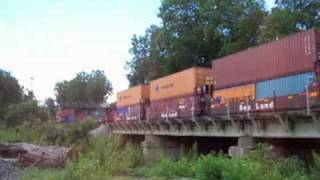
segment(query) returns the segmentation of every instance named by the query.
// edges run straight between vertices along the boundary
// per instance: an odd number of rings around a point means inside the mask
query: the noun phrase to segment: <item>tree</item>
[[[148,82],[153,79],[163,76],[163,65],[162,58],[164,51],[165,42],[163,42],[162,34],[161,30],[158,26],[152,25],[146,31],[144,36],[140,36],[134,35],[132,39],[132,47],[129,51],[133,56],[132,60],[127,62],[126,68],[129,69],[129,73],[127,75],[127,79],[128,77],[131,86],[139,84],[144,84]]]
[[[255,46],[261,42],[259,38],[262,32],[261,26],[263,26],[265,17],[267,16],[267,12],[265,9],[265,4],[263,0],[242,0],[237,2],[234,6],[230,6],[230,4],[225,4],[227,7],[226,8],[225,17],[228,17],[226,21],[222,22],[223,26],[222,34],[224,41],[223,45],[219,53],[219,56],[222,56],[237,52],[246,48]]]
[[[45,122],[48,118],[46,111],[44,107],[38,106],[37,101],[33,100],[26,100],[28,101],[23,101],[18,103],[10,104],[4,111],[4,117],[7,126],[12,127],[22,124],[24,122],[29,122],[33,123],[34,122],[40,121]]]
[[[47,98],[45,101],[46,107],[47,105],[48,113],[49,117],[55,116],[56,109],[55,102],[53,98]]]
[[[308,29],[313,27],[320,28],[320,3],[313,0],[294,0],[296,1],[288,0],[276,0],[276,6],[271,11],[270,15],[266,17],[266,23],[263,35],[262,37],[263,41],[269,41],[289,35],[293,33]]]
[[[202,66],[206,67],[210,66],[212,59],[250,47],[259,43],[259,38],[264,19],[267,14],[265,9],[263,0],[227,0],[223,1],[209,0],[163,0],[158,15],[162,21],[162,26],[151,26],[146,32],[144,36],[134,36],[132,39],[132,47],[130,52],[133,54],[133,58],[128,62],[127,68],[129,69],[128,79],[131,85],[142,83],[146,83],[153,79],[185,69],[194,66]]]
[[[4,118],[3,117],[3,110],[9,105],[13,103],[16,103],[22,100],[23,94],[22,88],[20,86],[16,78],[15,78],[8,72],[1,69],[0,70],[0,119]]]
[[[76,75],[76,77],[69,81],[58,82],[55,87],[56,99],[59,104],[74,103],[101,103],[105,101],[111,95],[112,91],[112,86],[110,82],[104,74],[104,72],[99,70],[91,71],[91,73],[81,72]]]

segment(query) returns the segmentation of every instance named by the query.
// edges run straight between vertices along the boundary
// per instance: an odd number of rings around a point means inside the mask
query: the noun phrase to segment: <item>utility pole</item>
[[[33,83],[34,77],[32,77],[34,76],[30,77],[30,86],[32,93],[33,91]]]

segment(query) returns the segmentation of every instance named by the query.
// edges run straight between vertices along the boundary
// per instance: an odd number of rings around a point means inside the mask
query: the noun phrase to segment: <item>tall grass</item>
[[[66,175],[67,179],[73,179],[77,180],[88,179],[102,179],[111,175],[124,174],[131,168],[136,166],[142,163],[142,153],[140,149],[132,145],[123,145],[122,142],[123,142],[119,136],[104,137],[106,138],[101,137],[96,139],[92,139],[89,143],[89,150],[87,154],[83,154],[77,161],[71,162],[67,165],[66,170]]]

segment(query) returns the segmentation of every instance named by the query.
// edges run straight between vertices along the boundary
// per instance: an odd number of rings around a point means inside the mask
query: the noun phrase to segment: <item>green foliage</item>
[[[3,119],[3,109],[12,103],[16,103],[20,101],[21,101],[23,94],[22,88],[20,86],[16,78],[13,77],[10,73],[0,69],[0,120]]]
[[[141,83],[146,83],[153,79],[185,69],[192,66],[209,66],[212,59],[230,53],[258,44],[260,32],[260,26],[262,26],[266,13],[263,0],[228,0],[224,1],[184,0],[163,0],[158,15],[162,21],[162,26],[152,26],[146,30],[145,35],[137,37],[135,34],[132,39],[132,47],[130,51],[133,57],[128,63],[129,74],[127,76],[132,86]]]
[[[313,180],[317,180],[320,176],[320,155],[315,153],[313,153],[313,158],[314,160],[313,165],[311,169],[311,179]]]
[[[196,170],[197,174],[196,175],[197,179],[202,180],[218,180],[223,179],[223,174],[224,168],[226,168],[227,163],[226,158],[220,155],[219,156],[211,155],[210,154],[207,156],[201,156],[196,166]]]
[[[11,127],[16,126],[23,123],[24,122],[30,122],[41,121],[43,122],[49,119],[46,111],[47,110],[40,106],[39,107],[36,101],[32,100],[27,100],[29,101],[23,101],[19,103],[14,104],[10,104],[4,111],[4,119],[6,123],[7,126]]]
[[[33,122],[27,121],[24,122],[20,125],[12,128],[0,129],[0,142],[26,142],[38,144],[49,145],[58,145],[71,146],[76,149],[80,150],[84,149],[87,138],[87,134],[89,131],[97,126],[96,120],[92,119],[88,119],[83,122],[79,124],[52,124],[48,122],[34,121]]]
[[[95,180],[106,179],[112,175],[124,173],[128,171],[132,167],[136,166],[142,162],[142,153],[140,149],[132,145],[128,145],[123,147],[123,143],[120,137],[114,136],[109,137],[93,139],[89,142],[88,148],[88,153],[82,155],[77,162],[71,162],[67,165],[66,170],[66,179],[84,180],[91,179]]]
[[[257,149],[248,156],[240,158],[230,158],[221,154],[212,154],[204,155],[189,159],[184,157],[177,161],[174,161],[166,158],[162,158],[159,163],[154,164],[150,170],[142,169],[144,174],[147,174],[148,176],[162,179],[171,179],[185,177],[193,178],[201,180],[235,180],[233,179],[242,180],[266,180],[273,179],[271,180],[295,179],[303,180],[310,179],[303,163],[295,157],[285,158],[276,158],[272,156],[270,149],[263,145],[259,145]]]
[[[48,110],[48,113],[49,117],[55,117],[56,112],[56,108],[55,103],[53,98],[48,98],[45,100],[45,104]]]
[[[22,174],[21,180],[63,180],[64,178],[64,171],[62,170],[55,170],[51,169],[49,170],[43,169],[31,168],[27,168],[23,170],[21,174]]]
[[[314,27],[316,28],[320,28],[320,3],[317,3],[313,0],[299,0],[295,1],[289,0],[276,0],[276,7],[272,8],[270,15],[266,17],[265,27],[262,36],[263,41],[269,41],[289,35],[296,32]]]
[[[144,36],[140,36],[134,35],[131,43],[132,47],[129,51],[133,56],[132,60],[127,62],[126,68],[130,70],[129,74],[127,74],[127,78],[128,78],[131,86],[138,84],[144,84],[163,75],[163,71],[164,65],[161,61],[161,56],[162,56],[160,51],[163,51],[165,44],[163,36],[164,36],[162,29],[157,26],[151,25],[146,31]]]
[[[168,158],[164,157],[159,161],[159,163],[154,164],[154,166],[150,169],[148,173],[146,173],[147,175],[160,178],[167,179],[171,179],[185,177],[193,177],[195,172],[194,171],[194,162],[190,160],[185,157],[182,158],[178,161],[174,161]]]
[[[266,42],[289,35],[296,32],[314,27],[320,28],[320,3],[317,3],[313,0],[277,0],[274,7],[269,13],[265,8],[265,0],[226,0],[222,1],[210,0],[163,0],[159,9],[158,15],[162,22],[160,26],[153,25],[148,28],[143,36],[134,35],[132,39],[132,46],[129,52],[134,56],[127,64],[127,68],[129,72],[127,76],[131,86],[139,84],[147,83],[152,80],[193,66],[210,66],[211,60],[223,56]]]
[[[76,75],[76,77],[69,81],[58,82],[55,87],[57,101],[61,104],[76,103],[101,103],[105,100],[111,95],[112,91],[112,86],[110,82],[104,74],[104,71],[97,70],[90,73],[81,72]]]

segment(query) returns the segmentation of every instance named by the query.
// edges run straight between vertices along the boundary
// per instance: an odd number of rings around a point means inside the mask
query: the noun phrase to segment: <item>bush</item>
[[[71,146],[76,148],[83,149],[86,145],[85,143],[88,141],[87,134],[89,131],[97,126],[96,120],[92,119],[88,119],[83,122],[79,124],[54,124],[47,122],[42,122],[38,120],[33,120],[33,122],[25,121],[21,124],[15,127],[4,129],[0,129],[0,141],[5,142],[24,142],[33,143],[41,145],[56,145]]]
[[[219,180],[223,179],[223,172],[225,168],[229,165],[229,160],[228,160],[224,157],[225,156],[219,155],[210,154],[206,156],[201,156],[198,161],[195,167],[196,173],[196,178],[200,180]]]
[[[66,178],[69,179],[81,180],[92,179],[109,179],[105,177],[117,174],[124,174],[128,172],[130,168],[136,167],[137,165],[141,164],[142,160],[142,152],[140,148],[130,145],[123,146],[123,140],[118,136],[111,136],[109,137],[102,137],[94,139],[90,139],[88,146],[87,152],[86,154],[82,154],[78,161],[69,163],[66,168]]]
[[[48,120],[48,116],[46,111],[45,108],[38,106],[37,102],[33,100],[27,100],[29,101],[25,101],[18,103],[9,105],[4,111],[4,118],[5,122],[8,127],[14,127],[23,123],[24,122],[29,122],[33,123],[35,121],[39,121],[43,122]]]
[[[195,161],[190,160],[183,156],[180,160],[176,161],[173,160],[165,157],[162,157],[159,163],[154,164],[153,166],[147,174],[148,176],[159,177],[166,179],[171,179],[180,177],[194,177],[194,167]]]
[[[318,180],[320,176],[320,155],[315,153],[313,153],[313,165],[311,169],[311,179]]]

